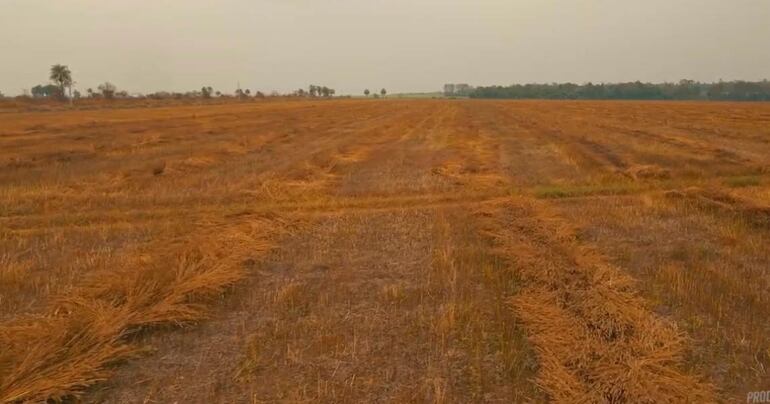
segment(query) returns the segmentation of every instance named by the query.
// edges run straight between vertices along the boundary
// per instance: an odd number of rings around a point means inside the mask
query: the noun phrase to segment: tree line
[[[448,97],[456,97],[454,96],[465,97],[469,96],[474,91],[474,87],[468,84],[464,83],[449,83],[444,85],[443,94]]]
[[[63,100],[68,99],[79,99],[83,97],[80,91],[73,89],[74,82],[71,71],[67,65],[56,64],[51,66],[49,77],[50,83],[36,85],[30,89],[30,94],[25,93],[24,97],[30,95],[34,98],[46,98]],[[106,82],[99,85],[96,91],[89,87],[86,91],[88,98],[104,98],[109,99],[130,97],[127,91],[119,91],[115,85],[109,82]]]
[[[368,98],[371,93],[375,99],[376,98],[381,98],[379,97],[385,98],[387,95],[387,90],[384,88],[382,88],[378,95],[376,92],[372,94],[369,89],[368,88],[364,90],[364,96]]]
[[[180,92],[171,92],[161,91],[140,95],[131,95],[126,91],[117,89],[115,85],[108,81],[98,86],[96,90],[88,88],[85,95],[89,98],[101,98],[105,99],[126,98],[174,99],[191,98],[237,98],[241,99],[252,98],[263,98],[267,95],[260,91],[256,91],[252,94],[252,90],[238,88],[231,94],[215,90],[210,86],[204,86],[199,90]],[[74,82],[71,71],[67,65],[57,64],[50,67],[49,83],[33,86],[28,94],[25,89],[23,97],[44,98],[63,100],[68,99],[72,100],[84,97],[78,90],[73,90]],[[295,97],[320,97],[329,98],[335,96],[336,90],[327,86],[313,84],[306,89],[299,89],[287,94],[281,94],[275,91],[269,94],[274,97],[282,96]],[[386,91],[382,89],[383,97]],[[0,98],[5,97],[0,92]]]
[[[626,100],[710,100],[753,101],[770,101],[770,82],[764,80],[759,82],[739,81],[722,81],[715,83],[704,83],[691,80],[682,80],[677,83],[644,83],[639,81],[623,83],[597,84],[589,83],[580,85],[571,83],[533,84],[517,84],[506,86],[495,86],[477,87],[467,95],[472,98],[521,99],[582,99],[595,100],[604,99],[611,100],[615,99]]]
[[[337,91],[326,86],[310,85],[307,91],[301,88],[297,90],[293,93],[294,96],[305,97],[333,97]]]

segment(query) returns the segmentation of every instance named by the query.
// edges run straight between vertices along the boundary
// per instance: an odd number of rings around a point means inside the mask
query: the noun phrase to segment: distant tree
[[[454,84],[454,95],[461,96],[469,96],[473,90],[473,87],[468,84],[464,83],[457,83],[459,84]]]
[[[221,97],[222,95],[223,94],[219,91],[216,91],[215,94],[217,97]]]
[[[382,88],[380,92],[381,96],[384,97],[387,95],[387,92],[385,88]]]
[[[47,84],[45,85],[37,85],[31,88],[31,93],[34,98],[61,98],[62,96],[60,87],[53,84]]]
[[[329,97],[330,93],[330,89],[328,87],[324,86],[320,88],[320,91],[322,96],[325,97]]]
[[[209,86],[207,87],[205,86],[201,88],[201,96],[206,99],[212,98],[211,97],[213,92],[213,88]]]
[[[367,98],[369,96],[370,92],[369,88],[364,90],[364,94]]]
[[[260,91],[256,91],[255,96],[257,98],[264,98],[265,96],[265,94],[264,93]]]
[[[73,98],[77,100],[79,100],[81,98],[81,94],[80,91],[76,90],[74,90],[73,93]]]
[[[87,91],[88,96],[91,98],[95,97],[94,96],[94,93],[92,88],[88,88]]]
[[[251,92],[250,89],[246,89],[244,93],[246,97],[250,96]]]
[[[35,86],[31,88],[31,93],[32,97],[37,98],[47,97],[49,95],[44,91],[44,86],[40,85]]]
[[[306,91],[303,89],[301,88],[297,90],[296,94],[300,97],[305,97],[306,95]]]
[[[335,89],[329,89],[329,94],[332,98],[335,95],[336,91]]]
[[[69,87],[71,92],[71,87],[73,83],[71,72],[67,66],[59,64],[51,66],[50,73],[50,80],[59,87],[59,97],[64,97],[65,92],[65,88]]]
[[[445,84],[444,87],[443,91],[445,96],[450,96],[454,95],[455,91],[455,85],[453,84]]]
[[[105,99],[113,99],[115,95],[117,90],[116,86],[109,82],[105,82],[105,83],[99,85],[98,88],[102,95]]]
[[[312,97],[316,97],[318,94],[318,90],[319,90],[318,86],[314,85],[310,85],[309,88],[309,95]]]
[[[678,99],[689,99],[698,97],[700,92],[698,85],[694,80],[683,79],[679,81],[678,85],[671,86],[668,90],[671,94],[673,98]]]

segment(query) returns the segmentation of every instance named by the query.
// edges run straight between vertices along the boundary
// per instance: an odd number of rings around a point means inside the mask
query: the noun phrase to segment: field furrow
[[[770,305],[770,132],[765,125],[770,109],[766,104],[440,100],[322,100],[313,99],[227,103],[215,105],[2,113],[0,121],[0,402],[82,399],[86,402],[687,402],[742,401],[748,391],[764,390],[770,363],[767,317]]]

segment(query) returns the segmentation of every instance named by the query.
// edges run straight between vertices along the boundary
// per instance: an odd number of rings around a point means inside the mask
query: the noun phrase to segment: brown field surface
[[[34,111],[15,106],[0,111],[0,402],[59,400],[114,403],[409,402],[458,403],[483,402],[744,402],[747,392],[770,389],[770,104],[746,103],[494,101],[465,100],[340,100],[332,101],[271,101],[209,105]]]

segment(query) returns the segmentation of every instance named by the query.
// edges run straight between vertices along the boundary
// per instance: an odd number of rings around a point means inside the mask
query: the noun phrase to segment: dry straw
[[[539,203],[517,199],[501,205],[484,207],[479,216],[483,218],[487,232],[496,242],[500,254],[509,262],[523,281],[523,289],[510,299],[511,308],[523,324],[539,358],[540,368],[536,382],[555,402],[609,402],[613,403],[678,402],[714,402],[715,388],[683,370],[683,355],[687,340],[672,322],[658,316],[648,309],[646,302],[634,293],[634,282],[628,275],[610,265],[597,252],[581,245],[576,239],[574,230]]]
[[[86,388],[109,377],[112,372],[111,364],[134,357],[143,348],[132,341],[131,334],[163,326],[188,324],[205,318],[209,305],[231,286],[246,276],[242,262],[243,257],[262,255],[272,247],[271,241],[288,227],[287,223],[277,218],[246,218],[237,225],[224,227],[214,225],[206,235],[190,238],[177,251],[170,251],[150,262],[139,259],[116,270],[95,275],[73,290],[57,298],[45,314],[20,319],[0,327],[0,402],[61,400],[82,394]]]

